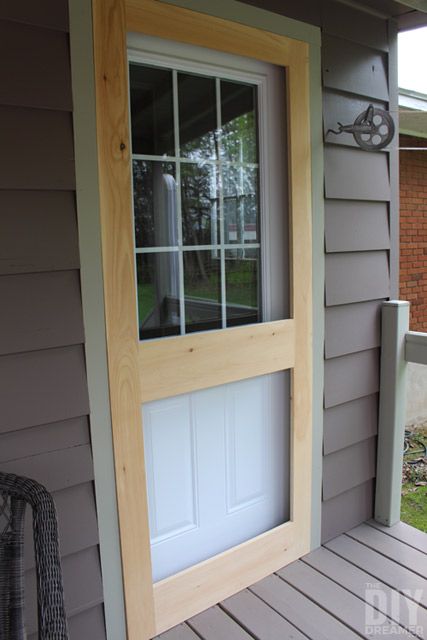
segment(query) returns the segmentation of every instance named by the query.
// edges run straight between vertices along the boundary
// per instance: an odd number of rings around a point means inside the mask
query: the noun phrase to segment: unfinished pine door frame
[[[311,488],[312,368],[312,271],[309,81],[309,45],[304,42],[152,0],[93,0],[93,17],[99,181],[103,263],[110,394],[128,637],[132,640],[148,639],[188,617],[241,589],[307,552],[310,546]],[[289,522],[156,584],[152,583],[143,441],[141,423],[141,403],[154,396],[140,375],[139,360],[143,359],[146,369],[152,362],[161,372],[166,340],[140,344],[137,328],[131,193],[131,163],[126,35],[130,31],[156,36],[249,57],[285,67],[287,74],[288,149],[290,210],[291,298],[292,318],[287,320],[177,338],[167,355],[182,362],[186,359],[202,369],[209,353],[215,352],[217,342],[230,332],[230,359],[210,385],[290,368],[292,380],[291,401],[291,517]],[[259,339],[260,348],[250,351],[255,338]],[[176,387],[174,393],[184,392]]]

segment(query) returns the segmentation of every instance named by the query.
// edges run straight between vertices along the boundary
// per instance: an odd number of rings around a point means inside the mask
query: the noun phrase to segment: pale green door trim
[[[92,27],[91,1],[85,0],[69,0],[70,43],[73,98],[73,113],[76,179],[76,191],[81,271],[81,288],[86,342],[85,349],[90,408],[90,425],[100,546],[100,554],[104,596],[104,608],[108,640],[124,640],[126,636],[120,545],[116,499],[116,492],[109,397],[104,304],[98,177]]]
[[[69,0],[70,18],[70,33],[74,112],[74,125],[77,195],[83,308],[86,339],[86,357],[91,416],[91,431],[94,465],[107,634],[108,640],[125,640],[126,634],[117,509],[108,384],[100,233],[93,63],[92,20],[90,4],[87,0]],[[322,101],[320,59],[320,29],[285,17],[232,0],[172,0],[171,4],[195,10],[263,29],[310,43],[312,167],[313,255],[313,366],[314,370],[313,391],[313,433],[312,516],[311,547],[315,548],[320,545],[322,451],[323,429],[323,358],[324,324],[323,292],[324,286],[324,240]]]

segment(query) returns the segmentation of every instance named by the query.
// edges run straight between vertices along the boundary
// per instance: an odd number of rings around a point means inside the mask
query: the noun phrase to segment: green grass
[[[418,529],[427,533],[427,486],[416,487],[413,483],[405,483],[402,494],[401,513],[401,520]]]
[[[257,307],[257,294],[256,279],[254,275],[254,263],[248,260],[237,263],[236,269],[233,270],[231,264],[227,264],[226,294],[227,300],[227,304],[234,304],[252,307]],[[219,274],[215,272],[209,274],[208,280],[204,282],[200,278],[196,283],[186,283],[186,295],[203,300],[211,300],[216,302],[220,302],[220,291]]]
[[[144,321],[148,314],[152,311],[154,307],[156,302],[155,297],[154,285],[150,284],[138,284],[138,305],[140,324]]]
[[[401,520],[414,527],[427,533],[427,486],[423,483],[427,483],[427,460],[422,461],[419,442],[411,441],[409,456],[405,455],[403,470],[402,498],[401,507]],[[416,435],[417,440],[427,443],[427,423],[409,429]],[[408,464],[407,459],[420,459],[420,462],[416,464]]]

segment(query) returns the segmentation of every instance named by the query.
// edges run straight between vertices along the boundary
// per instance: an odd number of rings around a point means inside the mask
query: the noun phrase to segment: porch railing
[[[392,526],[400,520],[402,476],[405,421],[407,377],[407,363],[411,362],[427,365],[427,333],[409,331],[409,303],[405,301],[390,301],[383,303],[382,314],[381,362],[380,385],[379,420],[377,466],[375,510],[375,519],[387,526]]]

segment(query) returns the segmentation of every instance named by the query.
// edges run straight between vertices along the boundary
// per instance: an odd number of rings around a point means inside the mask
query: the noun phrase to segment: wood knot
[[[123,151],[126,149],[126,146],[124,142],[121,142],[120,146],[120,150]]]

